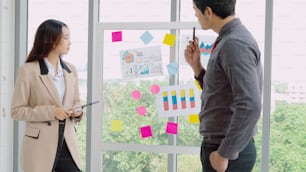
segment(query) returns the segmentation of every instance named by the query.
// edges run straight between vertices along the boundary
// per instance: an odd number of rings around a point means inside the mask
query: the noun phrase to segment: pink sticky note
[[[112,42],[117,42],[122,41],[122,31],[118,31],[116,32],[112,32]]]
[[[136,100],[140,99],[141,95],[141,94],[139,90],[134,90],[131,94],[133,99],[134,98]]]
[[[153,84],[150,89],[153,95],[154,94],[158,94],[160,90],[160,86],[156,84]]]
[[[137,112],[140,116],[144,116],[147,112],[146,107],[144,106],[140,106],[137,108]]]
[[[166,133],[169,134],[177,134],[178,128],[178,124],[173,122],[168,122],[166,128]]]
[[[153,133],[152,135],[152,130],[151,126],[144,126],[140,128],[140,132],[141,136],[143,139],[148,137],[152,137]]]

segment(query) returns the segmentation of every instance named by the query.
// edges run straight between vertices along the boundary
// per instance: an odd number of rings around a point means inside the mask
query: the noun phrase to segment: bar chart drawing
[[[200,92],[201,91],[196,88],[195,84],[188,84],[184,85],[180,85],[164,87],[161,87],[160,90],[159,94],[156,95],[156,99],[158,111],[158,116],[163,117],[184,116],[182,115],[198,114],[200,111],[201,100],[200,99]]]

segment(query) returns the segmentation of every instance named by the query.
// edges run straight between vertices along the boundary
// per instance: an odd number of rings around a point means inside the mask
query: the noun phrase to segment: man
[[[262,80],[262,69],[260,57],[260,52],[256,42],[250,33],[235,15],[235,8],[236,0],[193,0],[195,14],[203,30],[211,29],[218,34],[218,36],[215,43],[206,69],[200,64],[200,58],[199,41],[197,37],[189,43],[185,51],[185,58],[187,62],[192,68],[196,79],[202,87],[203,91],[201,96],[202,104],[201,110],[199,115],[200,119],[200,132],[203,137],[203,142],[201,148],[201,160],[203,168],[203,172],[217,171],[218,172],[247,172],[251,171],[255,163],[256,157],[256,150],[253,138],[257,131],[256,125],[260,116],[261,110]]]

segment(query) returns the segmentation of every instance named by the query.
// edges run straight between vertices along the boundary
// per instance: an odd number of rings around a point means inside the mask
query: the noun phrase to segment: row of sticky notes
[[[149,125],[145,126],[143,126],[139,128],[140,134],[143,139],[148,137],[152,137],[153,136],[152,127]],[[168,122],[166,126],[166,128],[165,132],[168,134],[177,134],[178,128],[178,124],[173,122]],[[123,127],[122,126],[122,121],[120,120],[113,120],[111,124],[112,130],[112,131],[116,131],[118,132],[122,131]]]
[[[163,43],[172,47],[173,46],[174,46],[176,40],[176,36],[172,34],[165,34],[164,38]],[[140,37],[140,38],[143,42],[143,43],[147,45],[148,44],[152,41],[154,37],[152,35],[149,31],[145,31]],[[123,40],[122,31],[114,31],[116,32],[112,32],[112,42],[121,42]]]
[[[151,84],[150,90],[152,94],[158,94],[160,90],[160,86],[157,84],[153,84],[152,86]],[[138,100],[141,98],[141,92],[139,90],[136,90],[132,91],[131,95],[133,99]]]
[[[143,116],[147,113],[147,108],[144,106],[138,106],[136,109],[136,113],[137,111],[138,115]],[[141,92],[139,90],[136,90],[132,91],[131,95],[134,100],[139,100],[141,97]],[[152,94],[158,94],[160,89],[160,86],[156,84],[155,84],[151,85],[151,86],[150,90]]]
[[[147,112],[146,107],[144,106],[138,106],[136,109],[136,111],[140,116],[144,116]],[[141,97],[141,92],[139,90],[136,90],[132,91],[131,95],[134,100],[139,100]],[[160,90],[160,86],[156,84],[155,84],[151,85],[151,86],[150,90],[152,94],[158,94]]]
[[[146,138],[151,137],[153,136],[152,127],[148,125],[149,126],[146,126],[140,127],[140,134],[143,139]],[[165,132],[168,134],[172,134],[176,135],[178,131],[178,124],[174,122],[167,122],[166,128]]]
[[[140,127],[140,134],[142,138],[152,137],[153,136],[152,127],[148,125],[149,126],[146,126]],[[174,122],[167,122],[166,128],[165,132],[168,134],[177,134],[178,130],[178,124]],[[112,120],[111,125],[111,130],[115,132],[121,132],[123,129],[123,121],[121,120]],[[195,124],[199,123],[199,118],[197,114],[193,114],[189,116],[189,122],[193,124]]]

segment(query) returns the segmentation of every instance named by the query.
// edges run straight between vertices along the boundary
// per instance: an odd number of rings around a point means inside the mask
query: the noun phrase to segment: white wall
[[[0,73],[0,171],[12,171],[13,139],[13,122],[10,117],[10,103],[14,80],[14,64],[13,66],[14,58],[14,4],[15,0],[0,0],[0,66],[1,64]]]

